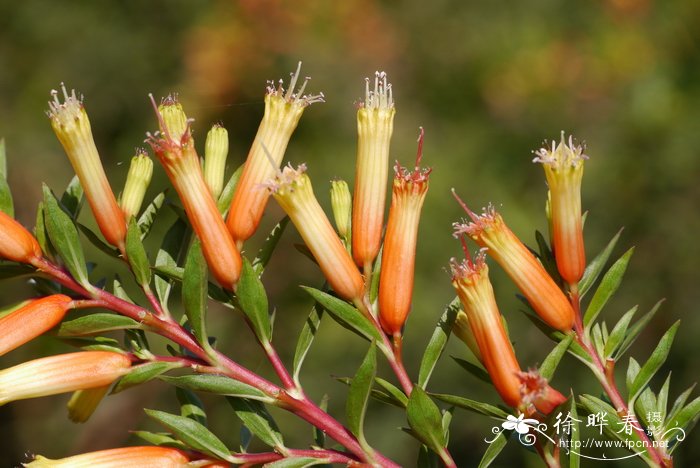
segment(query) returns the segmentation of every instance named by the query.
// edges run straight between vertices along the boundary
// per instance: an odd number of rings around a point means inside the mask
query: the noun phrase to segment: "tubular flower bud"
[[[19,223],[14,219],[0,210],[0,258],[16,262],[25,263],[32,263],[33,261],[42,257],[42,251],[35,237]]]
[[[233,196],[227,220],[227,225],[236,243],[239,247],[254,234],[260,222],[270,194],[261,188],[261,184],[275,176],[275,172],[280,168],[288,143],[306,107],[317,102],[323,102],[324,94],[312,95],[303,94],[309,78],[305,78],[299,89],[295,93],[295,88],[300,75],[301,62],[299,62],[296,72],[292,74],[287,91],[282,87],[282,79],[276,87],[272,81],[268,85],[265,100],[265,109],[263,117],[245,163],[244,169]]]
[[[352,197],[349,190],[348,184],[343,180],[338,179],[331,181],[331,202],[335,223],[339,234],[344,240],[349,241],[351,234],[352,202]]]
[[[229,149],[229,142],[227,129],[216,123],[208,132],[205,144],[204,173],[204,179],[214,198],[218,199],[223,188],[226,162]]]
[[[461,262],[451,259],[452,283],[464,308],[467,320],[462,320],[462,325],[457,325],[457,329],[467,323],[478,348],[480,359],[490,376],[494,386],[505,403],[524,412],[532,414],[535,408],[545,414],[566,400],[561,394],[547,385],[546,380],[540,377],[537,385],[532,385],[531,374],[522,372],[516,358],[514,351],[504,328],[489,278],[484,252],[480,252],[474,261],[467,259]]]
[[[352,245],[353,257],[358,265],[368,271],[379,252],[384,215],[386,191],[388,176],[390,142],[393,130],[393,120],[395,113],[392,89],[384,72],[375,72],[374,89],[370,90],[369,78],[366,82],[365,102],[360,104],[357,115],[358,141],[352,224],[353,228]]]
[[[120,205],[126,220],[138,215],[153,174],[153,162],[143,149],[138,149],[136,155],[132,158],[125,185],[120,201]]]
[[[412,172],[396,163],[391,204],[384,242],[379,287],[379,300],[380,322],[385,332],[393,337],[399,335],[409,313],[412,300],[418,228],[422,206],[428,189],[430,169],[420,169],[419,165],[422,157],[423,131],[421,131],[415,167]]]
[[[103,351],[84,351],[47,357],[26,362],[10,368],[0,371],[0,406],[12,401],[58,394],[107,385],[129,372],[131,361],[127,356],[119,353]]]
[[[475,214],[462,204],[473,221],[468,223],[454,223],[455,237],[465,234],[470,237],[482,247],[488,249],[488,253],[506,272],[521,291],[539,317],[551,327],[566,332],[572,328],[575,315],[572,307],[565,295],[534,256],[506,225],[501,217],[491,205],[480,215]]]
[[[73,423],[83,423],[87,421],[94,412],[99,404],[110,389],[111,384],[103,386],[82,390],[75,391],[67,404],[68,416]]]
[[[93,137],[89,120],[81,99],[77,98],[74,90],[70,95],[62,84],[62,91],[64,95],[64,103],[59,102],[58,91],[52,90],[53,101],[49,103],[49,109],[48,114],[53,130],[61,143],[79,179],[101,232],[109,243],[123,250],[126,233],[126,222],[105,174]]]
[[[158,108],[154,101],[161,131],[153,135],[149,135],[148,141],[162,164],[182,203],[194,231],[201,241],[203,254],[216,280],[226,289],[233,289],[239,278],[242,266],[242,259],[227,229],[210,191],[205,182],[187,118],[180,104],[172,97],[168,97]]]
[[[64,295],[57,294],[31,301],[22,307],[0,318],[0,356],[24,344],[51,329],[61,321],[68,310],[72,308],[72,299]]]
[[[172,468],[188,466],[189,458],[181,451],[173,448],[150,446],[136,446],[91,452],[56,460],[52,460],[39,455],[31,462],[23,465],[28,468],[134,468],[153,467]]]
[[[463,310],[459,310],[452,328],[452,332],[463,342],[464,342],[477,359],[481,362],[483,362],[476,339],[470,327],[468,315]]]
[[[363,280],[361,275],[314,195],[310,179],[305,173],[306,167],[302,164],[297,169],[287,166],[273,179],[266,183],[269,190],[294,224],[319,265],[329,284],[340,296],[348,300],[359,300],[363,293]]]
[[[563,279],[570,284],[577,284],[584,272],[586,264],[583,235],[581,205],[581,184],[586,156],[582,145],[574,145],[572,136],[566,143],[563,131],[558,147],[553,140],[550,148],[542,148],[535,152],[536,156],[532,161],[542,163],[545,173],[549,189],[549,206],[551,219],[552,241],[558,270]]]

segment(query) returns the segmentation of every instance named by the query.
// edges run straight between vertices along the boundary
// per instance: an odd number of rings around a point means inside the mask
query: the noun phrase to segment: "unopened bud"
[[[144,197],[150,183],[153,172],[153,163],[151,159],[144,150],[138,150],[136,155],[132,158],[124,188],[120,201],[120,205],[125,217],[127,220],[138,215],[142,205]]]
[[[204,169],[204,179],[211,191],[213,198],[217,200],[223,188],[225,172],[226,160],[228,155],[229,143],[228,132],[223,126],[216,124],[210,130],[207,135],[205,146]]]
[[[67,405],[68,415],[69,419],[75,423],[83,423],[87,421],[94,412],[99,404],[106,395],[112,385],[110,384],[104,386],[81,390],[74,392]]]
[[[52,460],[37,454],[33,461],[24,465],[28,468],[75,468],[79,467],[102,468],[146,467],[183,468],[189,466],[189,459],[184,452],[174,448],[150,446],[135,446],[90,452],[61,459]]]
[[[351,232],[352,206],[352,197],[348,185],[343,179],[331,180],[331,204],[335,222],[339,235],[346,241],[350,240]]]
[[[37,240],[30,232],[14,219],[0,210],[0,259],[23,263],[30,263],[42,257],[42,252]]]
[[[34,300],[0,318],[0,356],[28,342],[49,330],[59,323],[72,307],[73,300],[68,296],[58,294]]]

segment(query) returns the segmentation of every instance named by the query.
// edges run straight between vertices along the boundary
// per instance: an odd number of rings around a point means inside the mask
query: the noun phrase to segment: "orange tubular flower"
[[[153,467],[172,468],[188,466],[189,458],[181,451],[173,448],[149,446],[136,446],[91,452],[56,460],[51,460],[39,455],[31,462],[23,466],[30,468],[134,468]]]
[[[564,332],[571,330],[574,322],[575,312],[564,294],[540,263],[527,248],[506,225],[501,217],[491,205],[480,215],[476,215],[458,198],[459,202],[472,219],[470,223],[455,223],[455,238],[465,233],[482,247],[487,249],[488,254],[503,268],[521,291],[540,318],[550,326]]]
[[[68,310],[72,308],[72,299],[64,295],[57,294],[32,301],[20,308],[0,318],[0,356],[16,348],[49,330],[61,321]]]
[[[30,263],[42,257],[42,251],[35,237],[14,219],[0,210],[0,258],[16,262],[25,263]]]
[[[309,78],[305,79],[296,94],[294,90],[300,75],[301,61],[297,69],[291,77],[288,89],[284,90],[281,79],[277,88],[272,81],[268,84],[265,100],[265,111],[254,141],[249,152],[242,174],[235,191],[228,214],[227,225],[238,247],[242,246],[243,242],[252,236],[258,227],[269,197],[269,192],[261,188],[261,184],[275,176],[275,172],[280,168],[288,143],[306,107],[312,103],[323,102],[323,94],[313,95],[304,95],[303,93]]]
[[[305,173],[306,167],[302,164],[297,169],[287,166],[273,179],[267,182],[268,189],[292,221],[316,260],[331,287],[343,298],[354,301],[360,301],[363,294],[363,280],[361,275],[314,195],[310,179]]]
[[[131,366],[131,360],[126,356],[119,353],[103,351],[84,351],[47,357],[26,362],[10,368],[0,371],[0,406],[12,401],[45,396],[108,385],[120,377],[128,373]]]
[[[108,242],[123,251],[126,233],[126,222],[105,174],[93,137],[89,120],[81,99],[77,98],[74,90],[70,95],[62,84],[62,89],[64,96],[64,103],[60,103],[57,90],[52,90],[53,102],[49,102],[49,115],[52,127],[63,147],[79,179],[101,232]]]
[[[209,188],[204,180],[200,163],[191,134],[189,122],[181,106],[174,97],[167,97],[159,107],[153,102],[158,118],[161,132],[155,135],[149,135],[148,141],[153,148],[178,194],[194,231],[201,241],[203,254],[215,278],[223,287],[232,290],[238,281],[242,266],[241,256],[232,239],[218,210]]]
[[[562,132],[558,147],[553,140],[550,148],[543,148],[535,152],[536,156],[532,162],[542,162],[550,192],[550,206],[553,247],[558,270],[562,278],[570,284],[576,284],[581,278],[585,270],[586,262],[583,235],[581,205],[581,184],[585,160],[587,156],[583,154],[584,148],[580,145],[574,145],[572,136],[566,144],[564,132]]]
[[[385,332],[391,336],[399,336],[409,313],[412,299],[417,238],[420,215],[429,184],[428,177],[431,169],[420,169],[419,165],[422,157],[423,133],[422,128],[415,167],[412,172],[396,163],[391,204],[384,242],[379,288],[379,300],[380,322]]]
[[[548,385],[546,381],[534,372],[523,373],[517,361],[514,351],[503,326],[489,277],[484,253],[480,252],[473,263],[469,258],[460,263],[453,258],[451,262],[452,283],[464,308],[472,335],[478,347],[479,352],[478,356],[489,374],[496,390],[507,405],[532,415],[536,409],[546,415],[567,399],[563,395]]]
[[[358,265],[368,272],[380,249],[388,174],[390,142],[393,131],[393,120],[395,113],[392,89],[384,72],[375,72],[374,90],[370,90],[367,78],[365,102],[360,104],[357,115],[358,143],[354,192],[352,224],[353,229],[352,240],[353,257]]]

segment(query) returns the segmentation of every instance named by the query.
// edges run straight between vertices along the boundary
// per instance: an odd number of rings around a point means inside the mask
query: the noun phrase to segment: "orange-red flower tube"
[[[295,93],[295,88],[300,75],[301,61],[296,71],[292,76],[287,91],[282,86],[282,81],[276,86],[271,82],[267,88],[265,99],[265,111],[254,141],[249,152],[241,177],[236,187],[227,218],[227,225],[238,247],[254,234],[260,222],[269,197],[269,192],[260,185],[274,177],[275,173],[280,167],[289,141],[306,107],[312,103],[323,102],[323,94],[313,95],[303,95],[309,77],[305,79],[299,89]]]
[[[545,173],[550,194],[549,198],[553,248],[558,270],[562,278],[570,284],[576,284],[582,278],[586,265],[586,261],[583,234],[581,203],[581,185],[584,167],[584,162],[587,156],[583,154],[584,148],[580,145],[575,145],[571,136],[567,142],[562,131],[560,143],[557,147],[553,140],[550,148],[542,148],[535,152],[536,156],[533,161],[542,163]]]
[[[52,90],[53,101],[49,103],[49,116],[53,130],[61,143],[80,181],[100,230],[107,241],[123,251],[126,233],[126,222],[105,174],[93,137],[89,120],[81,99],[76,98],[75,90],[69,94],[62,84],[62,90],[64,97],[64,103],[59,102],[58,91]]]
[[[0,405],[14,401],[51,395],[107,385],[129,372],[131,365],[130,359],[125,355],[119,353],[103,351],[86,351],[46,357],[26,362],[4,370],[0,371]]]
[[[545,379],[536,379],[533,372],[523,373],[520,367],[503,325],[489,278],[484,255],[481,251],[473,262],[469,258],[460,263],[453,259],[451,263],[452,283],[464,308],[473,337],[479,349],[478,356],[489,374],[495,388],[506,404],[529,414],[533,413],[535,408],[546,415],[567,399],[548,385]]]
[[[238,281],[242,266],[242,258],[226,226],[203,176],[199,158],[195,149],[188,120],[181,106],[174,97],[168,97],[158,108],[155,104],[161,132],[155,135],[150,135],[148,140],[155,152],[177,192],[194,231],[201,242],[203,254],[215,278],[223,287],[232,290]]]
[[[395,176],[393,182],[392,197],[383,249],[379,288],[379,318],[383,329],[390,336],[399,336],[410,310],[413,292],[416,248],[420,214],[429,184],[428,177],[431,169],[421,169],[419,166],[422,155],[423,133],[421,128],[417,158],[414,170],[410,171],[397,163],[395,167]]]
[[[455,236],[466,234],[482,247],[487,249],[487,253],[502,267],[519,288],[534,310],[542,320],[555,329],[566,332],[572,328],[575,316],[573,308],[564,294],[537,259],[507,226],[501,217],[491,205],[480,215],[476,215],[459,200],[463,207],[472,219],[472,222],[462,223],[455,223]]]
[[[72,308],[72,299],[66,295],[57,294],[31,301],[22,307],[0,318],[0,356],[16,348],[49,330],[59,323],[63,318],[68,310]]]
[[[31,263],[42,256],[42,251],[35,237],[19,223],[14,219],[0,210],[0,258],[21,263]]]
[[[184,452],[173,448],[149,446],[135,446],[103,450],[77,455],[61,459],[52,460],[39,455],[31,462],[23,466],[30,468],[139,468],[150,467],[169,468],[184,467],[188,466],[189,459]]]
[[[337,294],[348,300],[360,301],[363,294],[364,282],[359,271],[314,195],[310,179],[305,173],[306,168],[303,164],[296,169],[289,166],[280,171],[277,176],[266,183],[271,193],[292,221],[319,265],[328,282]]]
[[[358,141],[352,219],[352,245],[353,257],[358,265],[368,272],[377,256],[380,248],[385,206],[386,192],[388,180],[389,154],[395,111],[392,89],[384,72],[376,72],[374,83],[374,90],[370,89],[369,79],[366,83],[366,93],[364,102],[360,104],[357,114]]]

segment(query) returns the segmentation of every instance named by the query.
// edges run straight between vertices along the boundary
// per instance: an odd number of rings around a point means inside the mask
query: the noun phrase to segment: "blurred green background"
[[[328,181],[335,176],[353,181],[355,146],[355,103],[362,97],[365,77],[385,69],[394,87],[397,110],[391,156],[405,164],[413,161],[419,125],[426,130],[424,162],[434,168],[420,232],[414,306],[407,326],[405,349],[410,374],[417,375],[418,362],[442,310],[454,295],[446,269],[450,257],[461,255],[450,224],[463,216],[448,191],[453,186],[474,209],[493,202],[525,243],[534,244],[534,230],[547,228],[543,210],[546,191],[542,169],[531,162],[532,151],[564,130],[588,144],[584,188],[589,259],[624,225],[617,256],[633,245],[637,247],[622,287],[604,314],[610,324],[635,303],[645,312],[661,297],[667,301],[630,354],[643,362],[665,329],[680,318],[682,325],[669,359],[652,386],[657,390],[667,372],[673,369],[672,398],[697,380],[700,320],[698,316],[700,164],[700,3],[685,0],[507,1],[337,1],[309,0],[183,1],[73,1],[25,0],[0,2],[0,135],[6,137],[10,176],[19,221],[32,227],[43,181],[60,193],[73,174],[45,116],[49,92],[62,82],[84,94],[97,144],[115,191],[120,191],[133,149],[157,126],[146,96],[178,92],[201,143],[210,123],[222,122],[231,135],[229,172],[243,162],[262,114],[265,80],[285,77],[303,60],[302,74],[313,77],[307,90],[325,92],[327,102],[307,109],[288,149],[287,161],[307,163],[320,203],[329,208]],[[158,429],[143,415],[142,408],[175,409],[174,393],[162,383],[153,383],[109,398],[88,423],[77,427],[65,419],[66,395],[14,403],[0,409],[0,461],[13,467],[29,452],[55,457],[138,442],[127,431],[140,428]],[[276,313],[275,340],[288,363],[310,303],[296,285],[321,285],[320,273],[292,245],[300,239],[291,227],[264,277]],[[325,318],[303,375],[311,396],[330,395],[330,411],[342,419],[346,388],[331,377],[354,374],[366,348],[365,343]],[[537,365],[551,348],[550,342],[521,316],[512,285],[495,266],[491,274],[523,368]],[[376,447],[406,466],[415,465],[416,443],[397,428],[406,424],[400,411],[373,402],[368,412],[368,437]],[[500,403],[494,391],[459,368],[449,357],[468,354],[461,343],[451,342],[437,369],[429,389]],[[461,466],[475,466],[484,451],[493,421],[457,409],[451,428],[452,450]],[[242,321],[225,310],[211,311],[222,348],[254,370],[271,375]],[[583,366],[567,358],[552,384],[563,392],[600,392]],[[206,398],[213,430],[231,447],[237,447],[239,426],[230,409]],[[47,336],[0,359],[2,367],[70,348]],[[292,447],[311,443],[310,430],[289,416],[276,413]],[[495,465],[538,466],[539,458],[510,443]],[[20,280],[3,283],[0,307],[22,299],[32,290]],[[700,448],[692,434],[677,451],[677,467],[700,462]],[[90,259],[100,264],[94,276],[126,273],[97,250],[88,249]],[[250,254],[282,213],[272,202],[261,231],[246,247]],[[150,194],[170,185],[157,166]],[[81,220],[93,223],[87,209]]]

